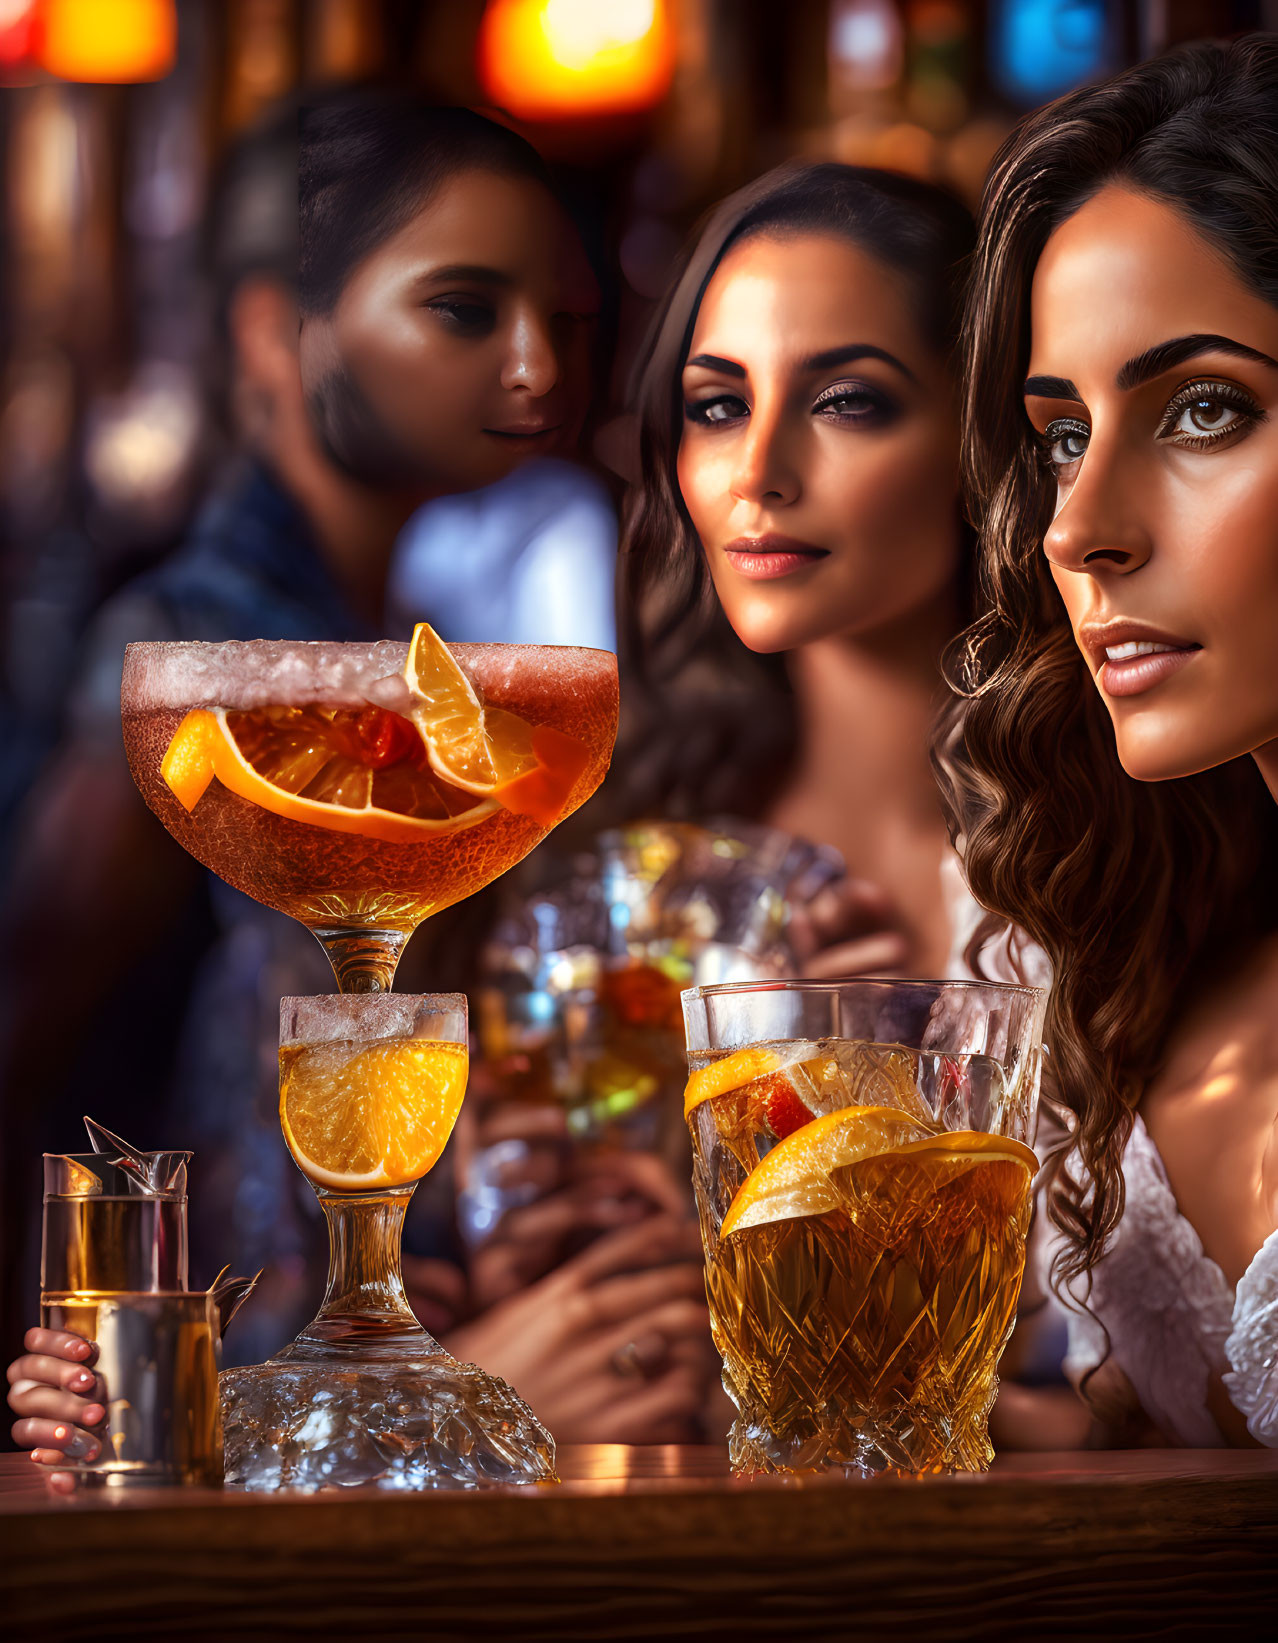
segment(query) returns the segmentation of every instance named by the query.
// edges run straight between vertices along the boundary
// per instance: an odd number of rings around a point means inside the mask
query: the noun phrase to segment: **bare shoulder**
[[[1141,1115],[1161,1156],[1180,1210],[1197,1230],[1207,1252],[1235,1284],[1262,1243],[1278,1225],[1278,938],[1277,934],[1256,945],[1230,973],[1205,986],[1172,1035],[1162,1067],[1142,1098]]]

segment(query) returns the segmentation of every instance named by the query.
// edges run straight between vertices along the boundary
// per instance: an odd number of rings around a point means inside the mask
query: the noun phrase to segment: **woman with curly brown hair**
[[[1067,97],[1026,119],[999,158],[987,192],[968,314],[965,461],[981,534],[982,613],[966,635],[954,674],[962,698],[937,758],[971,888],[982,904],[1038,942],[1052,960],[1049,1097],[1070,1130],[1048,1163],[1055,1277],[1074,1304],[1069,1369],[1109,1425],[1136,1416],[1173,1444],[1278,1443],[1278,684],[1278,38],[1258,38],[1189,48]]]

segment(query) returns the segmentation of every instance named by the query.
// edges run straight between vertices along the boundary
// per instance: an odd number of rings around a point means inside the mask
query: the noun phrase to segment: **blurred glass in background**
[[[681,1101],[686,1072],[680,994],[687,986],[795,975],[799,966],[788,934],[792,915],[845,872],[837,853],[765,827],[725,820],[704,826],[651,820],[604,833],[548,886],[523,898],[513,888],[481,957],[475,1000],[482,1085],[490,1099],[563,1110],[569,1155],[616,1147],[649,1152],[669,1165],[671,1180],[684,1188],[691,1166]],[[526,1141],[512,1136],[474,1153],[459,1184],[459,1217],[463,1235],[472,1247],[481,1244],[508,1211],[534,1201],[540,1189],[524,1169],[530,1152]]]

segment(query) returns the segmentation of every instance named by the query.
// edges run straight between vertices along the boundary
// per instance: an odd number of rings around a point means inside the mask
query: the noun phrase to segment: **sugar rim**
[[[464,1046],[467,1042],[468,1014],[466,994],[457,993],[424,995],[395,994],[331,994],[280,998],[280,1045],[284,1046],[431,1036],[417,1031],[421,1022],[458,1013],[461,1019],[461,1037],[455,1041]]]
[[[300,706],[320,702],[336,706],[361,706],[371,699],[367,692],[384,679],[401,681],[410,648],[406,641],[386,640],[363,642],[269,640],[227,641],[147,641],[130,643],[125,649],[121,701],[124,713],[218,707],[246,709],[269,706]],[[553,657],[560,667],[571,660],[579,666],[602,660],[616,668],[614,653],[581,647],[485,643],[449,644],[463,668],[482,660],[488,663]]]

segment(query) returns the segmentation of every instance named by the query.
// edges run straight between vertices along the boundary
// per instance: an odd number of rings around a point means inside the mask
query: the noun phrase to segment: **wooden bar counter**
[[[385,1638],[567,1640],[752,1638],[1001,1640],[1278,1637],[1278,1452],[1139,1451],[1003,1457],[988,1476],[904,1481],[731,1479],[721,1450],[596,1447],[561,1450],[562,1486],[478,1493],[253,1495],[201,1490],[52,1497],[26,1457],[0,1456],[0,1639],[180,1639]]]

